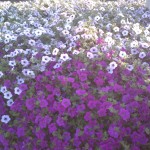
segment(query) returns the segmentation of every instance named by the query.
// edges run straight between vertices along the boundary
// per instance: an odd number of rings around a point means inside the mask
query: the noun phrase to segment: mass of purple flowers
[[[70,7],[65,11],[70,11],[67,16],[61,6],[52,12],[43,4],[39,10],[33,11],[28,3],[24,4],[24,8],[28,8],[25,14],[18,9],[19,5],[10,6],[6,3],[6,10],[1,10],[2,19],[0,21],[4,23],[2,27],[2,34],[0,34],[0,58],[1,56],[0,68],[0,150],[146,150],[150,149],[150,68],[149,64],[150,38],[150,27],[146,22],[150,17],[150,12],[143,7],[137,11],[141,16],[138,18],[141,24],[134,22],[134,13],[134,7],[123,15],[126,8],[122,9],[115,9],[119,7],[117,2],[98,3],[94,3],[80,5],[73,5],[75,11],[79,11],[82,15],[75,13],[71,12]],[[115,14],[106,13],[105,9],[109,10],[113,6],[112,10]],[[127,22],[123,19],[128,17],[129,13],[132,17]],[[28,21],[17,19],[23,15]],[[95,11],[100,12],[101,9],[102,14],[95,15]],[[88,15],[84,15],[82,8],[84,8]],[[142,11],[146,15],[140,20],[142,15]],[[112,24],[108,23],[113,16]],[[11,17],[13,11],[16,17]],[[6,15],[8,21],[5,23]],[[67,8],[66,3],[63,8]],[[100,10],[95,9],[100,6]],[[13,33],[8,31],[14,30]],[[91,17],[87,16],[91,13]],[[144,25],[146,29],[143,31]]]

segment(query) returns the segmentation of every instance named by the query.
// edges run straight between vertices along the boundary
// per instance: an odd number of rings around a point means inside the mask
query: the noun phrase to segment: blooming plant
[[[0,149],[11,150],[88,150],[115,150],[119,149],[144,150],[150,148],[150,79],[150,63],[149,59],[150,53],[150,36],[148,20],[150,15],[150,12],[139,3],[125,5],[119,2],[98,2],[94,1],[68,1],[64,2],[60,1],[31,4],[27,2],[13,4],[9,2],[0,4],[0,26],[1,30],[0,37],[0,56],[1,60],[0,65],[0,115],[1,119],[0,126]]]

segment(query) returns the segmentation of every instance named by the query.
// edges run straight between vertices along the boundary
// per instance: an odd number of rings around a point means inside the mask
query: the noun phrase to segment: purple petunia
[[[41,100],[40,101],[40,107],[43,108],[48,106],[48,104],[47,100],[43,99]]]
[[[48,125],[49,132],[52,133],[56,131],[57,129],[56,124],[54,123],[52,123]]]
[[[127,121],[130,117],[130,112],[127,110],[123,108],[121,108],[119,112],[119,114],[122,118],[123,120]]]
[[[85,122],[86,121],[90,121],[92,119],[91,114],[90,112],[86,112],[85,116],[84,117]]]
[[[59,127],[60,126],[64,126],[65,124],[65,123],[62,117],[58,116],[57,120],[56,121]]]
[[[71,104],[70,100],[65,98],[62,100],[62,105],[66,108],[70,106]]]
[[[20,137],[24,136],[25,135],[25,131],[24,127],[21,127],[17,128],[17,136]]]
[[[32,98],[28,99],[26,101],[26,106],[28,110],[33,110],[34,108],[34,99]]]
[[[109,130],[108,128],[108,132],[111,137],[118,138],[119,134],[118,128],[114,125],[110,125]]]
[[[101,117],[103,117],[107,115],[107,112],[105,108],[102,108],[98,111],[98,115]]]
[[[87,94],[86,93],[86,91],[81,89],[77,89],[79,90],[76,90],[76,94],[80,96],[83,95]]]

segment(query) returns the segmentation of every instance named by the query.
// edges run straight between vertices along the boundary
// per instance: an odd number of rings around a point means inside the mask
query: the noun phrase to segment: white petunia
[[[113,28],[114,32],[119,32],[119,27],[115,27]]]
[[[102,46],[101,49],[102,52],[105,52],[109,49],[105,46]]]
[[[55,69],[60,67],[62,65],[60,63],[56,63],[53,67]]]
[[[40,69],[38,69],[42,72],[45,71],[46,67],[44,66],[40,66]]]
[[[27,59],[23,59],[22,61],[21,59],[21,64],[25,67],[29,65],[30,64],[28,60]]]
[[[54,48],[52,54],[53,55],[57,55],[59,51],[59,49],[58,48]]]
[[[5,37],[6,40],[10,40],[11,39],[11,35],[10,34],[6,34]]]
[[[118,66],[116,62],[114,61],[109,64],[109,69],[114,69]]]
[[[134,41],[132,42],[131,42],[130,46],[132,47],[130,48],[134,48],[138,47],[139,43],[138,45],[138,41]]]
[[[134,65],[127,65],[127,69],[130,71],[132,71],[134,67],[132,66]]]
[[[33,71],[29,70],[27,72],[28,77],[29,76],[35,78],[35,73]]]
[[[16,63],[14,59],[13,61],[9,61],[9,66],[13,66],[12,67],[16,66]]]
[[[22,78],[21,78],[17,80],[17,84],[21,84],[24,83],[24,79]]]
[[[138,28],[133,28],[134,31],[137,35],[142,33],[142,30],[141,29],[137,27]]]
[[[51,57],[47,56],[43,56],[42,58],[42,62],[48,63],[51,59]]]
[[[66,47],[66,45],[65,44],[61,44],[60,46],[59,44],[59,48],[65,49]]]
[[[99,50],[95,47],[91,47],[93,48],[90,48],[90,52],[95,53],[99,52],[97,51]]]
[[[149,63],[145,62],[143,62],[142,65],[144,67],[150,67]]]
[[[12,93],[9,91],[8,91],[4,93],[4,98],[9,99],[12,97]]]
[[[7,102],[7,106],[9,106],[9,107],[13,105],[14,103],[15,102],[11,99],[10,98]]]
[[[72,51],[72,47],[70,47],[67,49],[67,53],[68,52]]]
[[[128,34],[128,32],[129,31],[126,30],[122,31],[122,35],[125,36],[129,35]]]
[[[100,20],[100,17],[99,16],[95,16],[94,20],[96,21]]]
[[[114,35],[115,39],[120,39],[121,37],[121,35],[120,34],[116,34]]]
[[[73,21],[75,17],[75,14],[73,14],[68,18],[71,18]]]
[[[28,44],[32,46],[35,46],[35,41],[31,39],[31,40],[28,41]]]
[[[48,50],[44,50],[46,51],[42,52],[46,55],[50,55],[52,53]]]
[[[121,58],[125,58],[127,54],[125,53],[127,52],[121,51],[120,51],[119,55]]]
[[[138,50],[134,49],[131,49],[131,54],[135,55],[138,54]]]
[[[74,55],[78,55],[80,52],[78,50],[74,50],[72,54]]]
[[[140,51],[139,56],[142,60],[146,55],[146,53],[144,52],[141,52]]]
[[[23,69],[22,71],[23,75],[27,76],[29,74],[27,74],[29,70],[30,69]]]
[[[14,92],[15,94],[20,95],[22,91],[19,87],[15,87]]]
[[[74,42],[72,42],[68,44],[70,45],[68,46],[72,47],[76,47],[77,44]]]
[[[41,31],[43,30],[36,29],[38,30],[34,30],[36,31],[34,32],[36,36],[41,36],[43,32]]]
[[[62,59],[64,61],[68,60],[69,58],[68,54],[61,54],[60,59]]]
[[[81,27],[79,27],[75,30],[76,34],[82,32],[83,32],[83,28]]]
[[[69,33],[69,31],[68,30],[64,30],[62,31],[63,35],[68,35]]]
[[[68,18],[66,21],[67,25],[68,24],[72,22],[72,18]]]
[[[144,34],[147,36],[150,34],[149,30],[145,29],[147,30],[144,30]]]
[[[94,57],[93,53],[89,52],[87,52],[87,57],[90,59],[94,58]]]
[[[0,78],[4,75],[2,71],[0,71]]]
[[[107,67],[106,69],[110,75],[111,74],[113,73],[113,69],[109,67]]]
[[[105,38],[105,42],[109,43],[110,42],[113,40],[111,36],[110,38],[109,36]]]
[[[67,24],[66,23],[65,28],[66,30],[70,30],[71,28],[71,26]]]
[[[0,89],[0,92],[4,93],[7,92],[7,87],[6,86],[2,86]]]
[[[1,119],[1,123],[2,122],[6,124],[11,120],[9,116],[10,115],[3,115]]]
[[[144,48],[148,48],[149,46],[149,44],[147,43],[141,43],[141,46]]]

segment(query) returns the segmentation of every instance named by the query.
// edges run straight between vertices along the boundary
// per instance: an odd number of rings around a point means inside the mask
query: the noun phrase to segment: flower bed
[[[22,3],[16,3],[12,4],[8,2],[0,4],[0,12],[1,16],[0,25],[1,32],[0,37],[0,55],[1,59],[0,66],[0,114],[1,118],[0,127],[0,148],[7,150],[21,149],[42,150],[87,150],[115,150],[119,149],[144,150],[150,147],[150,79],[150,58],[150,41],[149,22],[150,12],[144,7],[140,3],[130,4],[126,6],[117,2],[95,2],[97,1],[84,2],[80,1],[76,2],[52,2],[50,4]]]

